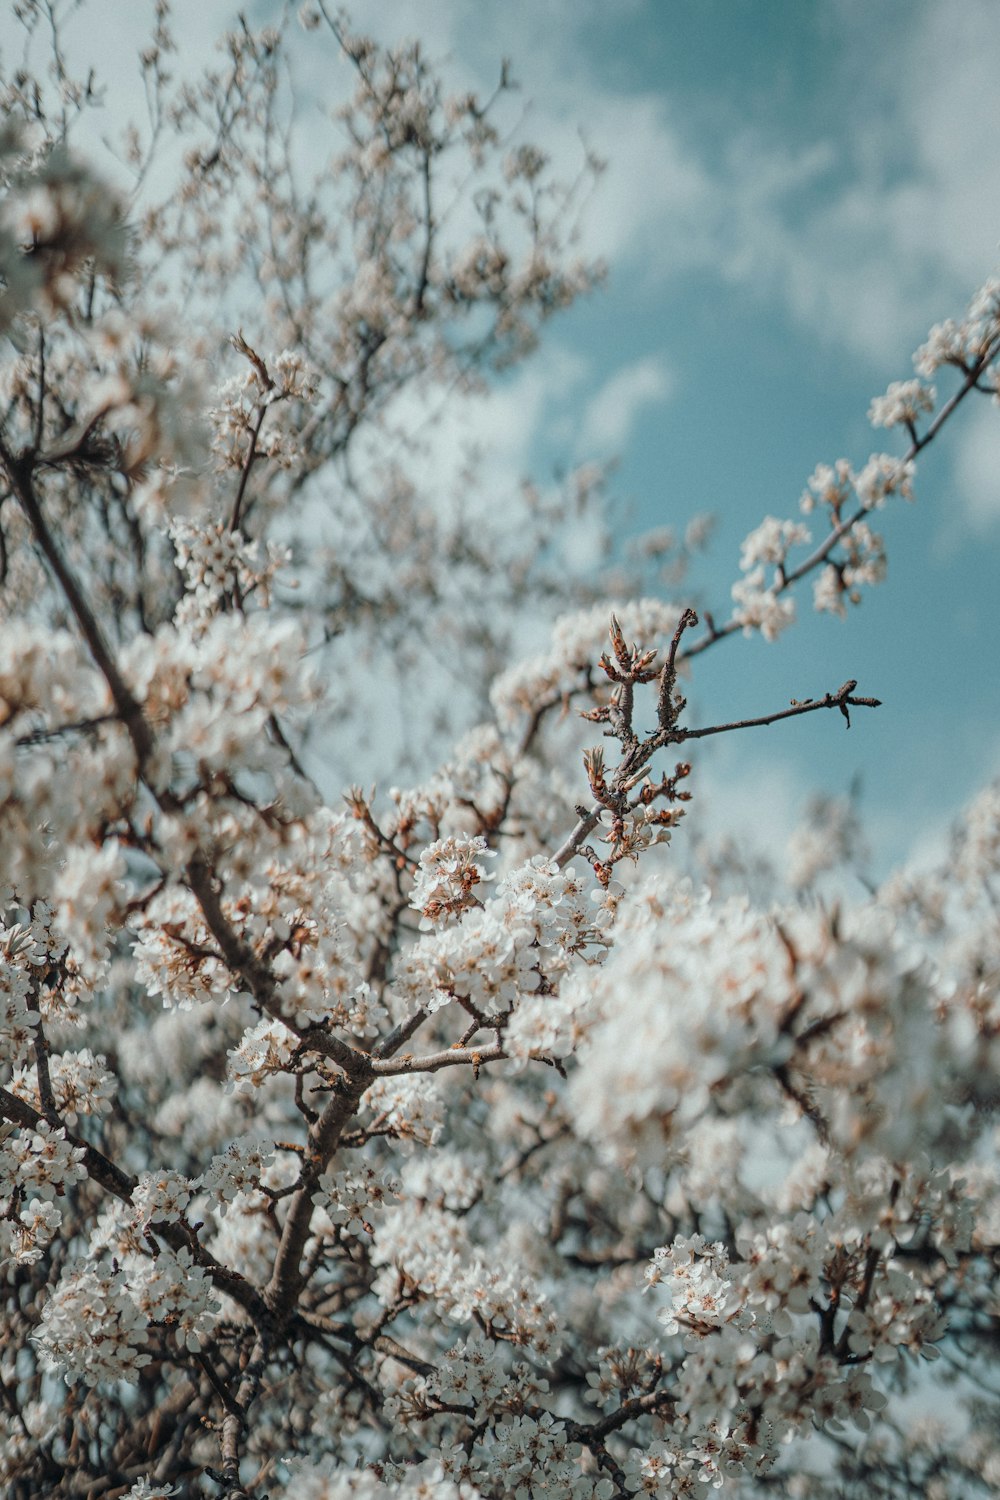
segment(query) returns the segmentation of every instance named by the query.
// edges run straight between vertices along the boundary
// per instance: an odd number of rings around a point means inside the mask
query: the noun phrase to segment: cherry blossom
[[[683,839],[697,739],[828,710],[850,722],[880,705],[852,680],[732,723],[700,723],[683,689],[704,651],[753,632],[777,642],[809,586],[818,611],[841,616],[887,573],[872,513],[915,495],[917,461],[960,404],[997,394],[1000,285],[994,278],[914,356],[919,378],[894,382],[868,411],[902,451],[817,465],[799,502],[810,523],[768,515],[743,541],[729,618],[692,606],[663,560],[701,545],[703,525],[638,541],[632,562],[579,578],[565,562],[567,528],[600,522],[600,471],[586,464],[560,488],[527,484],[506,511],[478,498],[471,469],[458,496],[434,492],[401,413],[490,379],[531,352],[543,323],[601,280],[572,246],[575,206],[600,164],[586,153],[574,185],[504,119],[508,68],[489,99],[450,84],[416,43],[382,48],[320,0],[302,6],[300,24],[350,82],[331,107],[325,163],[310,185],[298,170],[293,19],[233,31],[199,77],[175,77],[168,4],[159,0],[138,66],[152,115],[123,145],[132,191],[116,190],[82,147],[97,90],[74,76],[55,11],[21,0],[28,60],[2,82],[0,266],[2,546],[0,577],[0,1230],[0,1480],[14,1497],[79,1495],[561,1500],[752,1494],[763,1482],[793,1495],[989,1494],[1000,1476],[994,1350],[997,1344],[1000,790],[973,799],[942,867],[906,869],[851,900],[832,897],[839,869],[864,857],[851,805],[820,801],[769,890],[736,890]],[[392,704],[405,728],[393,760],[374,710]],[[55,30],[54,68],[33,75],[30,52]],[[454,683],[435,699],[430,660]]]

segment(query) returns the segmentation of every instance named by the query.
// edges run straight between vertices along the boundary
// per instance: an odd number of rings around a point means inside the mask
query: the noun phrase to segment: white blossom
[[[421,928],[428,930],[454,917],[477,901],[477,891],[488,878],[486,865],[479,861],[495,856],[495,851],[488,850],[484,836],[453,835],[428,845],[421,853],[420,862],[410,894],[410,905],[421,913]]]
[[[869,410],[869,420],[873,426],[887,428],[902,424],[914,425],[921,414],[933,411],[936,398],[935,388],[917,380],[890,383],[884,396],[873,398]]]
[[[139,1218],[145,1224],[177,1222],[184,1214],[191,1197],[191,1185],[180,1175],[169,1168],[159,1173],[142,1173],[131,1198]]]
[[[8,124],[0,133],[0,478],[0,1278],[7,1336],[0,1351],[0,1490],[64,1498],[102,1482],[134,1500],[180,1494],[195,1474],[311,1500],[602,1500],[782,1489],[797,1500],[903,1489],[939,1500],[998,1488],[1000,1425],[989,1357],[997,1342],[1000,791],[989,786],[969,804],[945,862],[840,893],[834,867],[859,861],[864,828],[846,801],[819,801],[773,879],[675,837],[700,734],[680,688],[705,651],[791,628],[800,586],[823,612],[841,615],[888,571],[872,512],[914,489],[913,456],[818,464],[800,501],[809,523],[766,515],[743,540],[730,620],[674,597],[706,526],[674,519],[631,547],[600,517],[604,464],[497,499],[477,458],[448,486],[424,418],[529,353],[541,324],[599,278],[572,248],[581,193],[599,168],[587,147],[579,185],[561,186],[546,152],[505,115],[507,70],[493,99],[440,75],[418,42],[385,48],[312,0],[298,12],[332,106],[308,117],[318,176],[303,172],[289,25],[238,25],[197,78],[176,60],[167,4],[156,3],[139,66],[152,120],[125,137],[128,205],[74,151],[103,85],[78,69],[59,8],[17,0],[24,47],[0,84]],[[917,374],[948,382],[895,381],[868,412],[922,451],[960,405],[1000,391],[1000,280],[994,277],[916,353]],[[948,1363],[946,1421],[926,1418],[926,1368]],[[842,701],[809,684],[795,714]]]
[[[795,607],[793,598],[777,593],[774,587],[765,586],[765,573],[763,566],[752,569],[743,579],[734,583],[731,590],[735,605],[732,618],[743,628],[744,635],[750,635],[758,629],[765,640],[772,641],[795,620]]]
[[[741,548],[740,566],[745,573],[760,563],[783,564],[791,546],[808,543],[810,539],[809,529],[800,523],[768,516],[758,527],[745,538]]]
[[[227,1206],[235,1200],[238,1194],[250,1192],[260,1187],[262,1177],[274,1159],[274,1144],[265,1137],[248,1135],[231,1142],[224,1153],[214,1156],[199,1181],[198,1187],[217,1201],[220,1214],[225,1214]]]
[[[44,1306],[36,1344],[47,1367],[63,1372],[68,1383],[79,1378],[88,1386],[115,1380],[137,1381],[139,1370],[152,1359],[145,1349],[148,1338],[148,1319],[144,1316],[121,1269],[79,1265],[65,1270]]]
[[[370,1167],[364,1166],[358,1171],[325,1172],[319,1181],[317,1197],[333,1224],[343,1224],[352,1229],[371,1229],[367,1219],[381,1209],[389,1198],[399,1196],[399,1184],[376,1174]]]

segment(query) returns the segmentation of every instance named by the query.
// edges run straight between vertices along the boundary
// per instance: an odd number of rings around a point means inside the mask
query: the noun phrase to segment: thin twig
[[[649,761],[657,751],[669,745],[679,745],[689,740],[745,728],[765,726],[781,720],[824,709],[835,708],[843,714],[849,724],[849,707],[879,707],[880,699],[852,695],[857,683],[852,678],[835,692],[827,693],[821,698],[794,702],[790,708],[754,718],[692,729],[673,727],[656,731],[641,743],[628,749],[613,778],[609,795],[611,799],[626,792],[640,780]],[[552,857],[558,868],[562,868],[580,851],[583,844],[598,823],[607,803],[596,800],[589,809],[581,809],[577,823]]]
[[[677,730],[671,734],[671,742],[679,743],[729,731],[753,727],[763,727],[779,721],[827,708],[838,708],[846,719],[849,728],[848,706],[881,707],[881,699],[853,696],[853,690],[857,685],[856,680],[850,680],[834,693],[827,693],[820,699],[795,701],[789,708],[757,717],[702,728]]]
[[[961,385],[937,412],[921,437],[911,436],[910,445],[897,463],[897,472],[913,461],[937,436],[941,429],[959,406],[977,386],[980,375],[995,359],[1000,348],[1000,338],[994,340],[968,370]],[[786,591],[825,561],[837,543],[861,521],[870,515],[870,509],[861,505],[855,512],[836,524],[809,556],[793,569],[783,573],[774,586],[775,596]],[[732,619],[717,627],[711,616],[706,614],[708,628],[705,635],[688,647],[677,659],[683,663],[706,650],[717,642],[743,629],[743,621]]]

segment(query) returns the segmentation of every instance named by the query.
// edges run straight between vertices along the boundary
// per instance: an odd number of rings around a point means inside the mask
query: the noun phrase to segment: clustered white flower
[[[174,545],[178,567],[184,576],[185,594],[176,611],[177,621],[190,626],[193,631],[228,604],[244,606],[252,594],[256,604],[268,605],[273,578],[288,560],[288,551],[272,543],[264,545],[258,540],[247,540],[240,531],[221,521],[206,526],[186,517],[173,517],[168,529]]]
[[[303,456],[296,435],[300,415],[295,406],[310,405],[317,399],[320,376],[294,350],[284,350],[266,364],[257,357],[250,360],[246,374],[225,382],[218,394],[218,403],[209,413],[214,431],[213,447],[219,468],[244,469],[251,457],[265,458],[286,469],[291,467]],[[235,340],[237,347],[243,352],[239,340]]]
[[[950,319],[937,324],[931,331],[926,342],[914,355],[914,365],[919,375],[930,377],[944,365],[955,365],[964,370],[969,370],[993,349],[1000,330],[1000,278],[992,275],[981,287],[971,301],[964,317],[958,321]]]
[[[368,1088],[361,1103],[372,1118],[372,1128],[391,1134],[404,1152],[409,1152],[414,1145],[433,1146],[438,1142],[443,1129],[445,1110],[441,1091],[432,1077],[423,1075],[380,1078]]]
[[[145,1225],[177,1222],[185,1213],[191,1198],[191,1184],[177,1172],[169,1168],[157,1173],[142,1173],[132,1197],[138,1220]]]
[[[17,1264],[28,1265],[39,1260],[60,1229],[62,1217],[61,1201],[71,1185],[85,1180],[84,1147],[69,1143],[64,1129],[56,1129],[40,1118],[35,1131],[14,1133],[6,1129],[0,1140],[0,1265],[9,1257]]]
[[[227,1207],[242,1193],[247,1193],[259,1188],[263,1177],[274,1160],[274,1142],[264,1136],[249,1135],[230,1142],[225,1152],[215,1156],[196,1184],[199,1189],[215,1200],[220,1215],[224,1215]]]
[[[67,1381],[79,1379],[91,1387],[102,1381],[137,1380],[139,1370],[150,1362],[151,1356],[145,1349],[148,1339],[148,1321],[131,1291],[122,1268],[79,1265],[66,1268],[43,1308],[41,1324],[35,1340],[46,1366],[65,1374]]]
[[[223,100],[235,103],[214,155],[191,144],[183,200],[146,218],[153,243],[187,250],[194,279],[220,294],[257,277],[268,353],[232,340],[245,368],[218,391],[205,435],[196,366],[211,341],[173,339],[169,321],[132,304],[121,205],[61,144],[0,131],[0,331],[16,349],[2,395],[12,600],[0,631],[0,1261],[9,1327],[0,1355],[0,1485],[91,1487],[96,1471],[129,1500],[177,1494],[146,1419],[176,1423],[164,1451],[182,1477],[225,1463],[298,1500],[602,1500],[746,1493],[761,1478],[797,1496],[912,1459],[907,1486],[941,1500],[932,1436],[881,1413],[954,1336],[986,1351],[997,1330],[1000,791],[991,786],[969,807],[945,872],[905,872],[849,906],[808,900],[816,874],[853,850],[850,808],[820,810],[780,892],[765,904],[674,874],[659,849],[673,823],[640,795],[619,812],[594,751],[587,762],[599,808],[580,808],[572,708],[581,705],[636,757],[625,679],[598,668],[613,607],[617,659],[651,661],[687,619],[661,599],[588,605],[556,620],[549,643],[493,679],[494,722],[471,731],[419,786],[349,794],[331,811],[310,779],[309,719],[323,699],[313,657],[354,662],[327,708],[357,727],[358,616],[409,664],[409,630],[459,559],[500,574],[471,521],[439,526],[408,475],[381,466],[392,401],[409,387],[468,378],[526,352],[539,322],[597,274],[564,256],[570,196],[552,187],[544,152],[503,138],[474,94],[444,93],[418,46],[381,50],[309,0],[300,17],[311,33],[329,27],[353,64],[343,152],[327,175],[350,202],[351,253],[246,146],[273,124],[281,32],[241,27],[226,43],[231,74],[182,91],[164,117],[201,126]],[[913,490],[911,457],[817,466],[801,503],[830,527],[797,571],[793,549],[815,545],[804,523],[769,516],[745,538],[727,633],[778,635],[795,619],[791,583],[813,572],[816,608],[840,614],[886,571],[870,512]],[[951,364],[979,389],[996,389],[1000,282],[989,282],[961,322],[939,325],[915,360],[921,376]],[[996,1401],[961,1369],[973,1397],[956,1427],[963,1495],[997,1486]],[[387,539],[375,558],[313,542],[333,461],[347,520]],[[458,146],[477,181],[474,223],[434,216],[431,177]],[[915,432],[938,398],[923,380],[907,380],[872,401],[871,422]],[[584,840],[557,853],[573,818],[639,860],[619,882]],[[162,6],[145,66],[154,98],[170,40]],[[240,233],[227,238],[218,194],[233,191]],[[808,1438],[829,1443],[827,1459],[795,1468]],[[54,607],[35,553],[46,553],[62,592]],[[302,611],[280,599],[292,554]],[[191,1388],[190,1411],[162,1413],[165,1394]],[[323,378],[291,343],[323,350]],[[82,1387],[63,1408],[52,1373]],[[12,108],[31,91],[15,77],[4,96]],[[251,160],[257,197],[237,190]]]
[[[319,1180],[318,1199],[332,1223],[345,1226],[356,1232],[358,1227],[370,1231],[369,1218],[383,1207],[388,1199],[399,1195],[399,1184],[378,1174],[371,1167],[363,1166],[360,1171],[327,1171]]]
[[[489,877],[483,859],[496,857],[495,851],[488,849],[485,836],[450,835],[427,846],[422,852],[410,895],[410,905],[421,913],[421,928],[427,930],[455,918],[464,910],[477,903],[477,891]]]
[[[731,592],[735,603],[732,619],[743,628],[744,635],[751,635],[757,630],[766,641],[774,641],[795,620],[795,606],[793,598],[778,593],[776,585],[765,585],[765,569],[761,566],[750,570],[743,579],[733,583]]]
[[[913,426],[922,414],[933,412],[936,399],[936,392],[934,387],[918,380],[909,380],[890,384],[884,396],[873,398],[869,410],[869,419],[873,426],[887,428],[902,424]]]
[[[599,948],[603,952],[604,940],[584,899],[584,882],[577,876],[560,870],[540,856],[528,865],[512,871],[498,884],[495,896],[466,912],[457,924],[419,940],[408,953],[397,985],[420,999],[431,1011],[458,999],[465,999],[486,1015],[509,1013],[522,995],[554,989],[573,957]]]
[[[784,564],[791,546],[807,544],[811,537],[808,529],[804,524],[768,516],[758,527],[745,538],[741,549],[740,566],[746,572],[758,564]]]
[[[381,1269],[374,1283],[375,1292],[388,1304],[405,1287],[417,1288],[454,1324],[478,1323],[496,1339],[529,1346],[538,1359],[553,1358],[562,1343],[562,1328],[557,1315],[535,1280],[514,1267],[493,1263],[475,1252],[458,1217],[428,1203],[416,1204],[404,1201],[386,1208],[376,1224],[372,1260]]]
[[[117,1088],[116,1078],[108,1069],[107,1060],[103,1055],[94,1056],[89,1048],[80,1048],[64,1053],[50,1053],[47,1059],[48,1083],[56,1112],[69,1126],[76,1126],[81,1115],[105,1115],[111,1111]],[[40,1091],[37,1064],[15,1070],[10,1082],[11,1092],[40,1108],[42,1101]]]
[[[282,1022],[264,1018],[245,1032],[238,1046],[230,1052],[227,1061],[227,1072],[230,1088],[248,1091],[262,1085],[266,1079],[283,1073],[288,1066],[295,1044],[294,1036]]]
[[[883,542],[860,517],[861,513],[882,507],[889,496],[897,493],[911,501],[914,467],[912,459],[874,453],[858,472],[844,459],[816,467],[800,500],[801,512],[811,515],[818,504],[827,507],[831,530],[818,556],[829,558],[812,584],[816,611],[845,615],[845,602],[861,603],[861,586],[882,582],[886,572]],[[744,576],[731,586],[735,606],[731,619],[748,636],[758,631],[765,640],[774,641],[795,619],[795,602],[786,591],[790,577],[786,565],[790,547],[810,542],[810,532],[800,523],[768,516],[743,542],[740,561]],[[874,400],[870,415],[875,425],[889,426],[915,419],[918,412],[933,409],[934,391],[915,381],[893,385],[886,397]],[[855,514],[849,511],[852,500],[860,508]],[[769,579],[767,565],[773,569]]]

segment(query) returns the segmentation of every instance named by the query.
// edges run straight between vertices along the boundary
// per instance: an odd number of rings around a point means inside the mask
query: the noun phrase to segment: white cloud
[[[747,856],[775,864],[780,871],[789,840],[797,828],[810,787],[800,768],[789,758],[773,751],[762,754],[733,737],[703,756],[690,780],[693,797],[690,820],[698,839],[711,848],[729,839]]]
[[[712,261],[725,231],[725,203],[710,172],[684,144],[670,117],[667,100],[656,96],[615,94],[595,88],[583,99],[574,91],[563,106],[571,118],[574,107],[586,123],[586,141],[608,163],[585,216],[586,248],[592,254],[602,256],[645,290],[690,267]]]
[[[417,445],[406,467],[427,488],[439,490],[454,479],[472,455],[482,459],[482,489],[490,504],[516,489],[535,469],[540,441],[569,450],[574,429],[570,416],[578,402],[590,367],[584,359],[552,343],[542,346],[530,361],[485,393],[465,394],[451,390],[428,401],[422,392],[410,389],[392,405],[392,424]]]
[[[967,279],[980,275],[996,259],[1000,237],[1000,177],[995,144],[1000,127],[1000,95],[996,88],[996,58],[1000,35],[1000,14],[992,0],[966,0],[962,6],[921,5],[916,24],[906,30],[900,68],[886,70],[896,80],[899,127],[909,139],[918,173],[912,204],[902,194],[894,209],[894,231],[918,249],[927,249]]]
[[[748,136],[730,155],[728,182],[719,185],[729,196],[743,254],[728,267],[729,274],[783,299],[794,316],[826,341],[839,342],[878,361],[897,356],[901,347],[947,313],[956,313],[997,261],[1000,234],[1000,160],[992,144],[1000,133],[1000,93],[995,89],[994,64],[1000,37],[1000,12],[990,0],[972,0],[960,7],[915,2],[903,15],[848,2],[838,7],[830,56],[830,81],[849,101],[834,146],[800,154],[801,178],[781,142]],[[791,195],[803,183],[811,190],[804,201]]]
[[[993,81],[1000,17],[994,0],[971,0],[959,9],[914,0],[904,15],[849,2],[832,9],[827,19],[830,40],[825,99],[844,98],[842,116],[820,128],[799,115],[787,135],[750,127],[714,142],[692,138],[668,93],[631,92],[612,86],[586,45],[588,7],[559,7],[558,24],[538,27],[528,0],[511,0],[488,38],[501,50],[520,34],[533,41],[519,61],[528,100],[524,131],[544,142],[563,174],[580,162],[579,127],[609,165],[585,217],[585,251],[608,257],[618,286],[632,280],[643,295],[697,266],[782,305],[821,344],[841,344],[882,364],[922,337],[928,325],[962,303],[993,266],[1000,238],[1000,163],[987,143],[1000,135],[1000,94]],[[451,0],[456,39],[468,46],[468,5]],[[655,6],[641,7],[651,28],[663,23]],[[711,110],[710,81],[706,79],[703,102]],[[719,114],[732,119],[727,98]]]
[[[610,164],[584,217],[583,251],[608,258],[619,285],[637,284],[642,294],[697,266],[784,306],[811,334],[885,362],[973,289],[997,257],[1000,237],[1000,169],[991,143],[1000,133],[1000,92],[993,86],[1000,19],[995,0],[968,0],[960,7],[913,0],[904,13],[843,0],[828,11],[829,63],[822,98],[843,95],[844,113],[827,134],[800,118],[789,135],[750,129],[713,143],[692,137],[670,94],[613,85],[589,38],[597,8],[591,0],[551,0],[541,21],[535,0],[509,0],[503,8],[485,7],[477,0],[441,0],[416,15],[410,0],[354,0],[352,23],[391,41],[418,31],[429,56],[447,59],[450,80],[474,81],[485,95],[495,84],[499,59],[510,51],[524,88],[501,109],[505,128],[545,144],[560,175],[573,177],[583,160],[580,133]],[[132,57],[148,32],[150,6],[93,0],[71,28],[75,49],[89,60]],[[175,19],[181,73],[212,56],[212,43],[236,14],[229,0],[176,0]],[[298,100],[303,117],[349,88],[348,71],[332,65],[329,51],[302,38],[299,53],[308,81]],[[139,76],[120,68],[108,97],[107,128],[144,111]],[[633,25],[663,26],[660,8],[649,1],[631,6]],[[255,23],[274,18],[272,0],[259,0],[250,13]],[[729,98],[719,100],[719,118],[734,119]],[[702,101],[711,114],[711,79],[705,78]]]
[[[993,402],[977,399],[974,406],[956,417],[955,430],[951,435],[953,468],[955,483],[953,502],[974,532],[982,535],[1000,526],[1000,417]]]
[[[580,436],[580,447],[588,453],[614,453],[625,446],[644,407],[660,404],[670,399],[675,389],[675,379],[662,357],[648,356],[622,368],[609,378],[586,406]]]

